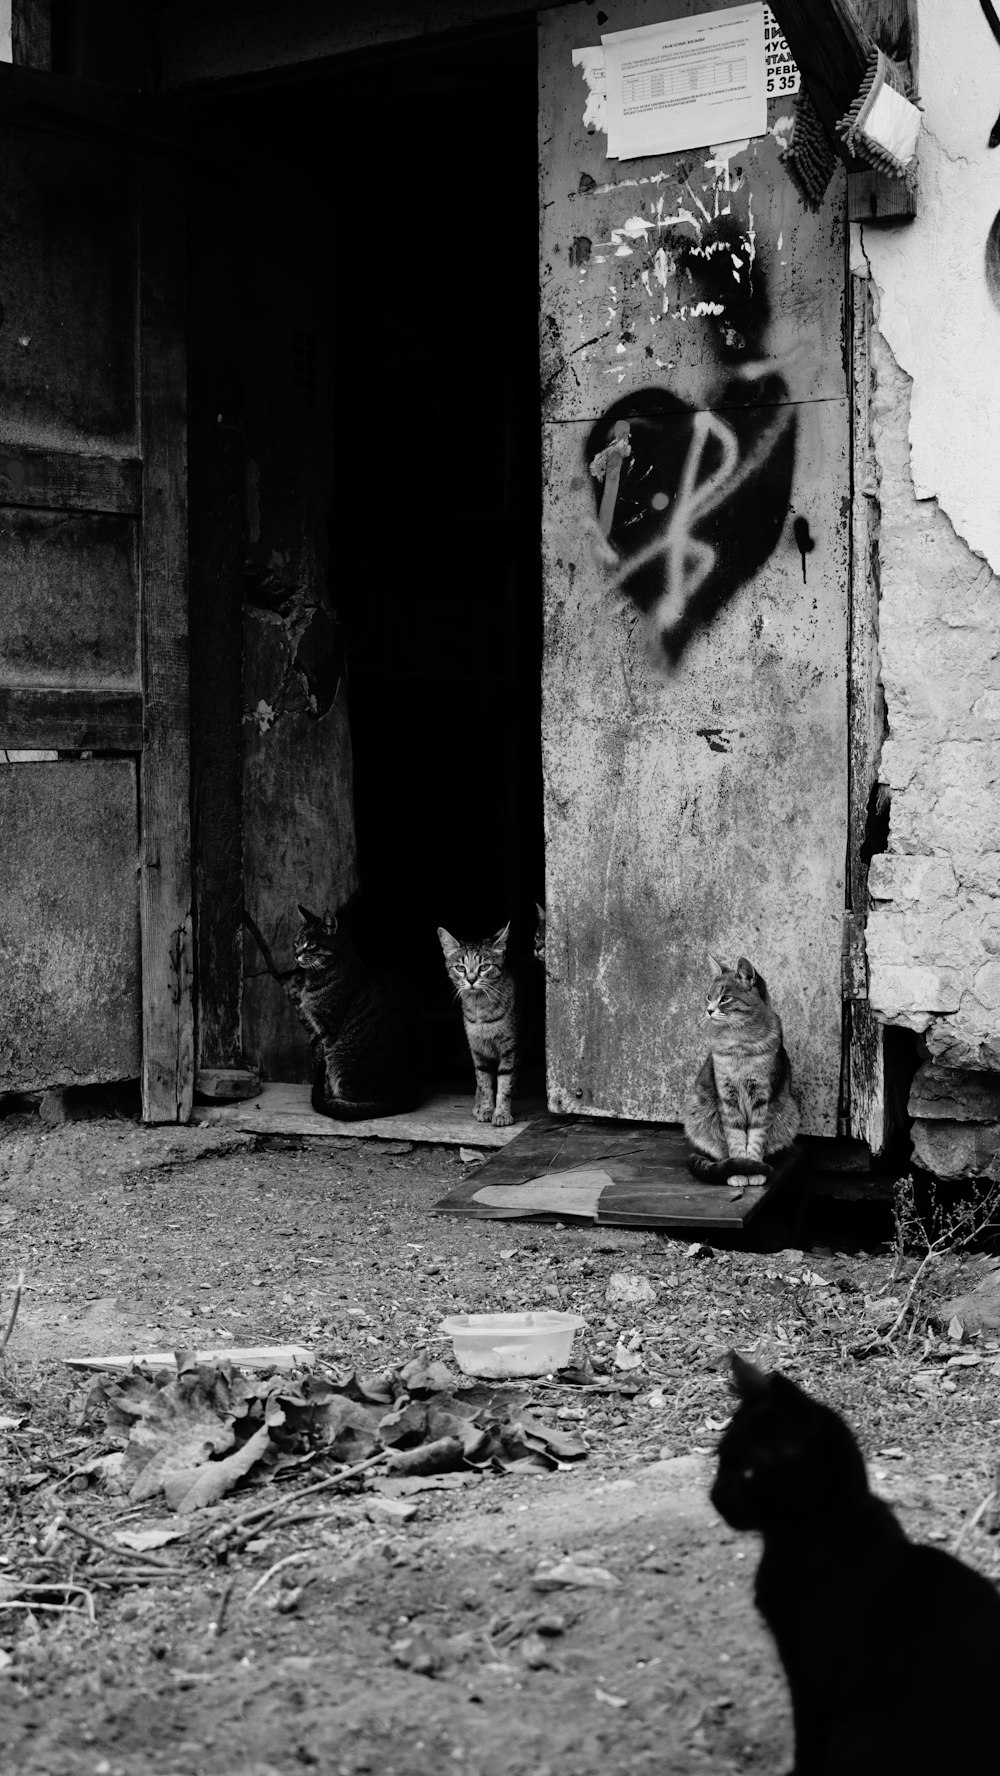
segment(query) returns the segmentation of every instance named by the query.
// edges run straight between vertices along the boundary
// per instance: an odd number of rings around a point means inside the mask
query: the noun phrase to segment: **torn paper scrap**
[[[557,1215],[575,1215],[596,1219],[601,1194],[615,1182],[606,1171],[590,1168],[579,1168],[560,1173],[548,1173],[518,1185],[500,1186],[485,1186],[475,1193],[473,1200],[491,1207],[506,1209],[513,1215],[519,1215],[550,1212]]]

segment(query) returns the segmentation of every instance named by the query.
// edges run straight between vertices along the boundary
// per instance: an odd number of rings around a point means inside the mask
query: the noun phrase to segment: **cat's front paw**
[[[476,1120],[485,1123],[491,1123],[496,1119],[492,1105],[479,1103],[474,1105],[473,1110],[473,1115]]]
[[[509,1108],[497,1107],[492,1114],[491,1120],[493,1125],[499,1127],[504,1127],[511,1126],[515,1120],[512,1112]]]

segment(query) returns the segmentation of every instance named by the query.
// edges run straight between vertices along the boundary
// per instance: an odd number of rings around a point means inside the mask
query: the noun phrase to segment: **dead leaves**
[[[152,1376],[140,1370],[99,1384],[96,1392],[107,1408],[109,1429],[128,1433],[121,1474],[134,1503],[163,1494],[169,1507],[184,1516],[217,1502],[255,1469],[258,1479],[321,1457],[352,1467],[383,1454],[388,1474],[398,1479],[418,1479],[471,1469],[548,1471],[587,1455],[586,1443],[517,1407],[518,1391],[478,1386],[451,1393],[455,1377],[445,1364],[418,1357],[399,1370],[368,1377],[329,1378],[312,1372],[260,1380],[244,1376],[229,1363],[199,1363],[193,1353],[178,1353],[176,1374]]]

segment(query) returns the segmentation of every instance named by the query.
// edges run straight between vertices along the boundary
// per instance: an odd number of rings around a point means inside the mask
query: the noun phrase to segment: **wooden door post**
[[[194,1072],[193,943],[190,818],[184,206],[181,169],[166,155],[143,157],[139,167],[140,303],[139,369],[143,487],[140,598],[145,735],[141,766],[140,902],[142,939],[143,1117],[148,1122],[185,1122],[192,1111]]]

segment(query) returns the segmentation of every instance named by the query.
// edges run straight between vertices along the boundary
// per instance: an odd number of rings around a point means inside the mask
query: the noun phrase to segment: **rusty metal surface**
[[[596,37],[593,10],[580,4],[542,19],[543,381],[547,382],[543,727],[546,827],[549,1102],[552,1109],[676,1121],[705,1044],[700,1025],[709,948],[728,960],[747,953],[765,976],[784,1024],[807,1133],[836,1133],[841,1063],[841,948],[847,820],[847,543],[849,418],[841,345],[844,269],[839,190],[817,218],[805,214],[778,161],[775,133],[730,155],[704,150],[657,160],[607,162],[604,137],[582,129],[586,89],[570,53]],[[634,3],[609,8],[607,31],[704,8]],[[771,131],[789,106],[770,105]]]
[[[0,507],[0,685],[139,686],[137,595],[136,522],[127,516],[71,514]]]
[[[136,210],[134,164],[126,151],[97,142],[3,126],[0,132],[3,171],[0,180],[0,299],[4,308],[0,335],[0,384],[3,388],[3,440],[59,449],[78,444],[114,450],[135,438],[135,348]]]
[[[140,1067],[139,932],[137,878],[137,796],[135,763],[127,760],[0,765],[0,975],[4,981],[0,1019],[0,1087],[27,1090],[136,1077]]]

